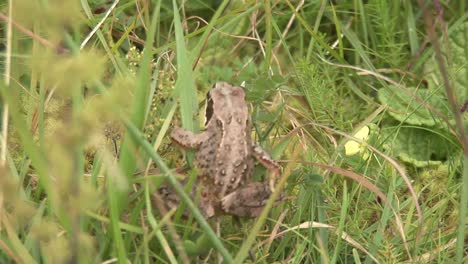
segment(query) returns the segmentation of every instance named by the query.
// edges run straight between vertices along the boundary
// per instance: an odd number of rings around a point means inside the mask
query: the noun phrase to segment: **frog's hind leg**
[[[271,195],[271,190],[268,185],[262,182],[252,182],[241,188],[229,194],[222,198],[222,210],[226,213],[234,216],[245,217],[255,217],[259,216],[264,206],[268,200]]]
[[[252,142],[252,152],[256,159],[266,168],[270,171],[269,179],[270,187],[271,191],[274,191],[274,186],[276,181],[279,177],[281,174],[281,166],[274,160],[271,157],[258,143],[254,142]]]

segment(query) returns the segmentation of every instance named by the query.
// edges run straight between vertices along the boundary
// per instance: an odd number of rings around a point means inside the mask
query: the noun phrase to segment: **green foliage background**
[[[173,0],[67,1],[1,0],[2,68],[6,81],[0,85],[2,113],[2,153],[0,159],[0,262],[39,263],[171,263],[214,262],[222,258],[227,263],[373,263],[438,263],[467,262],[468,155],[466,147],[468,124],[468,70],[468,9],[465,1],[305,1],[177,1]],[[177,179],[181,177],[194,181],[198,171],[192,166],[193,152],[185,155],[170,142],[167,135],[175,124],[193,131],[202,131],[205,95],[217,80],[245,86],[253,124],[252,136],[282,164],[283,171],[274,196],[281,191],[286,200],[276,207],[272,196],[259,219],[241,219],[219,218],[222,234],[215,234],[215,219],[204,219]],[[170,185],[183,201],[178,208],[164,208],[153,194],[161,184]],[[360,150],[347,157],[344,150],[355,134]],[[257,165],[254,180],[265,180],[265,169]],[[426,19],[437,31],[432,43]],[[356,133],[365,126],[371,128],[367,136]],[[451,91],[454,95],[454,103],[446,95]]]

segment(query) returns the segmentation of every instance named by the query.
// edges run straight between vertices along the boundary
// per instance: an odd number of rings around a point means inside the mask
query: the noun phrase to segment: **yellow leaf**
[[[366,159],[369,157],[369,154],[366,155],[365,150],[366,150],[365,145],[353,140],[351,140],[346,143],[345,144],[345,154],[346,156],[350,156],[354,155],[358,153],[363,153],[363,158]],[[363,141],[367,141],[368,139],[370,130],[368,126],[365,126],[355,133],[354,137]]]
[[[345,145],[345,155],[347,156],[351,156],[357,154],[360,150],[360,143],[359,143],[355,141],[348,141]]]

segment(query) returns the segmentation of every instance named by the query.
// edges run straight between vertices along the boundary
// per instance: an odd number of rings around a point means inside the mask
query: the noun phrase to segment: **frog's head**
[[[222,122],[230,123],[233,117],[237,121],[244,124],[247,120],[248,114],[247,105],[245,99],[245,92],[243,88],[239,86],[233,86],[225,82],[219,82],[208,92],[207,99],[206,120],[206,124],[213,118],[213,114],[215,114],[217,119]]]

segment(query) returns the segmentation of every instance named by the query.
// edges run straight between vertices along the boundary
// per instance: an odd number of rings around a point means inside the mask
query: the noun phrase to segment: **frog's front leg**
[[[185,148],[196,149],[200,146],[200,145],[207,137],[206,132],[203,132],[199,134],[196,134],[190,131],[188,131],[180,127],[175,127],[172,131],[170,135],[171,139],[178,144]]]
[[[272,192],[268,185],[262,182],[252,182],[227,195],[221,199],[222,210],[226,213],[232,215],[242,217],[255,217],[259,216],[263,208],[270,196]]]
[[[281,173],[281,166],[274,160],[271,157],[258,143],[254,142],[252,144],[252,152],[253,154],[260,163],[269,170],[271,174],[269,180],[270,178],[270,189],[274,191],[274,185],[276,181],[279,177]]]

